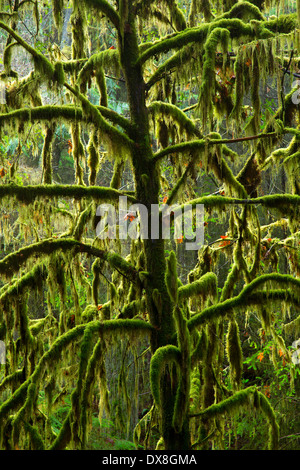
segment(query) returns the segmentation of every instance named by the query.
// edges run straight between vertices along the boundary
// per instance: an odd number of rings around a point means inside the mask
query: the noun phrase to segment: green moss
[[[81,108],[70,105],[49,105],[39,106],[36,105],[30,109],[22,107],[21,108],[4,114],[0,114],[0,122],[3,126],[8,123],[24,122],[45,121],[47,122],[52,121],[56,122],[59,121],[69,124],[73,121],[79,121],[87,124],[91,122],[91,121],[83,112]],[[103,106],[96,106],[96,108],[103,116],[114,124],[118,125],[127,130],[132,129],[129,121],[115,112]],[[38,79],[37,76],[31,85],[36,88]]]
[[[84,65],[81,70],[78,77],[78,83],[81,84],[87,82],[93,71],[96,70],[97,72],[97,82],[103,102],[100,103],[104,107],[107,100],[107,94],[105,86],[105,82],[103,72],[105,68],[107,72],[111,72],[117,75],[119,74],[120,66],[119,58],[119,54],[117,50],[109,49],[92,55]]]
[[[122,178],[122,174],[124,169],[124,161],[120,161],[116,160],[114,164],[114,170],[112,178],[110,183],[110,187],[116,189],[118,189],[121,185]]]
[[[278,424],[276,420],[274,411],[266,397],[254,387],[249,387],[236,393],[231,397],[226,399],[217,404],[212,405],[202,412],[193,415],[212,419],[225,414],[229,415],[229,416],[239,411],[243,410],[243,408],[249,405],[253,407],[253,400],[254,402],[254,407],[260,409],[267,418],[269,425],[269,449],[275,450],[278,448],[279,430]]]
[[[64,0],[52,0],[53,10],[53,16],[55,24],[59,32],[60,32],[62,27],[63,21],[63,14]]]
[[[65,77],[63,65],[61,62],[56,62],[54,67],[54,71],[53,80],[59,84],[59,85],[63,85],[65,81]]]
[[[152,394],[156,404],[159,406],[160,404],[160,379],[163,371],[166,365],[171,363],[175,363],[179,367],[181,363],[181,355],[180,350],[175,346],[170,345],[164,346],[156,350],[151,359],[150,366],[150,382]]]
[[[120,19],[119,15],[116,11],[110,4],[107,0],[86,0],[85,3],[91,7],[96,9],[105,14],[116,28],[119,32],[120,28]]]
[[[210,322],[218,318],[223,318],[230,314],[234,308],[242,309],[247,307],[247,299],[254,293],[256,289],[269,282],[276,285],[283,285],[289,288],[291,287],[299,289],[300,285],[300,281],[292,276],[274,273],[272,274],[265,274],[258,277],[245,286],[241,291],[240,294],[230,299],[224,301],[212,306],[205,308],[202,312],[195,315],[188,321],[188,327],[191,332],[195,327],[205,323]]]
[[[0,199],[7,197],[16,197],[18,201],[21,201],[28,204],[33,202],[38,198],[49,198],[68,197],[80,200],[81,199],[86,197],[95,199],[95,201],[109,202],[118,201],[120,196],[125,196],[124,192],[110,188],[98,186],[89,187],[77,185],[29,185],[25,186],[13,184],[1,185],[0,190]],[[132,195],[126,195],[130,202],[137,203],[136,198]]]
[[[217,18],[217,20],[221,19],[234,18],[238,18],[242,20],[246,21],[250,19],[265,20],[265,18],[263,14],[257,6],[247,1],[242,1],[237,3],[236,3],[232,6],[230,10],[225,13],[220,17]]]
[[[172,251],[169,256],[167,260],[167,268],[165,278],[168,291],[171,298],[174,303],[177,303],[178,295],[178,291],[177,270],[177,259],[175,253]]]
[[[32,270],[25,274],[19,279],[12,283],[5,292],[0,295],[0,303],[3,307],[7,301],[12,301],[17,295],[21,295],[25,294],[28,289],[41,288],[42,284],[46,279],[47,275],[47,271],[44,265],[42,264],[34,267]]]
[[[227,51],[230,34],[229,30],[225,28],[218,28],[213,28],[208,36],[204,45],[204,59],[202,79],[202,83],[200,88],[199,103],[202,118],[203,126],[206,126],[207,120],[211,118],[213,107],[213,99],[215,96],[215,61],[217,46],[220,44],[224,53],[228,52]]]
[[[294,13],[292,14],[282,15],[275,19],[271,19],[268,21],[264,23],[265,28],[275,33],[288,34],[294,30],[297,26],[297,15],[298,14]]]
[[[49,448],[49,450],[64,450],[71,439],[71,412],[70,410],[63,422],[61,429]]]
[[[97,306],[93,305],[88,305],[84,310],[82,313],[81,318],[82,323],[85,324],[94,321],[98,319],[98,310]]]
[[[54,125],[46,126],[46,132],[42,153],[43,176],[43,182],[46,184],[51,184],[52,182],[52,142],[54,138],[56,126],[54,123]]]
[[[24,425],[25,433],[26,431],[29,435],[31,447],[32,450],[37,450],[41,451],[46,449],[45,448],[44,442],[37,428],[28,423],[25,423]]]
[[[178,292],[178,296],[179,302],[191,297],[198,296],[205,297],[210,295],[215,299],[217,292],[217,278],[215,274],[210,272],[204,275],[199,279],[189,284],[179,287]]]

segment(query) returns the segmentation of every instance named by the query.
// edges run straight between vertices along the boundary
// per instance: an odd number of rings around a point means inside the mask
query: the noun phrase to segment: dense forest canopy
[[[300,78],[300,0],[223,0],[44,0],[1,0],[0,5],[0,198],[1,202],[0,311],[0,448],[37,450],[123,448],[171,450],[234,449],[295,449],[299,441],[299,416],[295,411],[299,404],[300,210],[300,130],[299,126]],[[174,211],[189,207],[193,213],[192,232],[177,236]],[[164,224],[163,207],[170,208],[171,238],[163,237],[150,216],[153,207],[158,208],[159,224]],[[195,210],[204,206],[204,219],[200,222],[205,237],[196,251],[186,249],[200,223]],[[128,202],[113,228],[106,208],[119,213],[120,200]],[[142,237],[142,212],[150,235]],[[124,227],[136,236],[119,237]]]

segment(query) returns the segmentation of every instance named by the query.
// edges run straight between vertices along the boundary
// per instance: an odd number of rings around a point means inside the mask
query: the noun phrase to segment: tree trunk
[[[138,43],[135,29],[134,16],[124,25],[124,35],[119,37],[120,45],[122,66],[125,77],[129,100],[131,119],[134,131],[130,137],[134,142],[132,153],[133,172],[135,178],[136,196],[138,201],[148,208],[148,232],[149,238],[143,240],[143,246],[146,264],[146,271],[150,274],[146,285],[147,307],[150,320],[155,329],[151,339],[151,349],[153,354],[157,348],[171,344],[176,332],[173,316],[174,305],[171,299],[166,285],[165,276],[166,272],[165,245],[160,232],[160,237],[156,239],[151,239],[151,206],[159,204],[160,177],[157,165],[153,162],[150,138],[148,114],[145,101],[145,84],[140,66],[136,64],[138,57]],[[186,419],[181,431],[177,433],[173,425],[173,418],[176,392],[178,385],[178,380],[175,373],[166,368],[161,380],[161,405],[159,410],[161,430],[165,448],[169,450],[185,450],[190,447],[188,423],[188,419]],[[158,290],[160,302],[155,302],[153,292]]]

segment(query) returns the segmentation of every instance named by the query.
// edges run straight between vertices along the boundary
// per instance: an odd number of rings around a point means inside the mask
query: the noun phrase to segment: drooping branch
[[[261,410],[266,417],[269,423],[269,448],[274,450],[278,448],[279,432],[279,427],[272,407],[266,397],[254,387],[250,387],[235,393],[230,397],[216,404],[210,406],[201,412],[190,415],[190,418],[193,417],[199,416],[203,418],[212,418],[227,414],[229,415],[233,413],[241,410],[246,406],[252,405],[253,407]]]
[[[159,405],[160,403],[160,379],[165,366],[168,364],[175,363],[179,368],[181,363],[181,353],[178,347],[172,345],[168,345],[157,349],[151,359],[150,368],[150,382],[153,396],[156,404]]]
[[[55,121],[60,120],[64,120],[68,122],[73,121],[82,122],[86,124],[90,123],[90,120],[84,114],[81,108],[65,105],[60,106],[54,105],[46,105],[42,106],[38,106],[30,108],[22,108],[2,114],[0,114],[0,124],[4,124],[11,121],[14,122],[23,122],[44,121],[49,122],[49,120]],[[129,121],[114,111],[104,106],[96,106],[97,110],[102,114],[104,118],[121,127],[126,131],[130,131],[131,127]]]
[[[265,17],[258,7],[247,1],[242,1],[234,4],[230,10],[215,19],[215,21],[219,21],[220,19],[224,19],[231,18],[229,19],[238,18],[244,20],[254,19],[256,20],[265,21]]]
[[[41,68],[48,78],[48,79],[53,80],[55,71],[55,69],[53,65],[44,55],[29,44],[11,28],[4,22],[0,21],[0,27],[6,31],[26,50],[31,54],[36,64],[41,71]]]
[[[170,154],[192,151],[193,150],[203,150],[206,146],[215,145],[232,144],[267,138],[271,138],[279,134],[275,132],[271,132],[269,133],[262,133],[257,135],[238,138],[232,139],[214,139],[208,138],[175,144],[164,149],[156,153],[153,157],[154,161],[158,161]]]
[[[118,14],[114,8],[110,5],[108,1],[104,0],[83,0],[86,5],[96,9],[100,11],[106,15],[107,17],[112,23],[119,32],[120,30],[120,18]]]
[[[178,298],[179,302],[192,297],[197,296],[206,296],[210,294],[213,297],[215,297],[217,292],[217,279],[214,273],[209,272],[202,276],[200,279],[193,282],[185,285],[178,288]]]
[[[140,331],[149,334],[152,330],[152,326],[148,323],[141,320],[132,319],[134,320],[111,320],[104,322],[95,321],[75,327],[59,337],[52,345],[48,351],[42,356],[31,376],[0,406],[0,422],[6,418],[14,410],[19,409],[15,415],[13,421],[13,437],[16,442],[23,424],[24,426],[24,419],[29,418],[28,414],[32,411],[34,399],[37,390],[41,379],[48,363],[54,360],[57,361],[64,349],[75,340],[78,340],[88,329],[90,333],[114,334],[118,332],[122,335],[128,333]],[[2,431],[4,426],[0,426]],[[2,436],[0,436],[0,441],[2,440]]]
[[[232,39],[236,39],[247,36],[250,40],[262,38],[273,37],[274,32],[268,29],[269,25],[269,21],[262,21],[258,22],[260,28],[255,28],[250,24],[245,23],[239,19],[226,18],[224,19],[219,19],[211,24],[203,24],[199,27],[189,28],[182,32],[168,36],[154,43],[152,47],[146,49],[140,56],[138,61],[141,65],[154,56],[171,51],[171,50],[178,49],[192,43],[203,44],[209,32],[210,32],[215,28],[225,28],[229,30]],[[286,15],[290,21],[282,22],[279,28],[278,32],[283,32],[282,29],[289,32],[293,31],[296,25],[296,21],[293,21],[292,15]]]
[[[289,288],[293,286],[296,290],[300,288],[300,280],[290,275],[286,275],[273,273],[271,274],[265,274],[260,276],[252,281],[243,288],[239,295],[218,303],[217,304],[206,308],[201,312],[193,316],[188,322],[188,327],[190,331],[202,324],[213,320],[217,318],[226,317],[232,310],[240,308],[246,308],[247,306],[248,297],[253,295],[253,291],[262,285],[269,282],[277,284],[282,284]]]
[[[74,96],[80,100],[83,114],[86,115],[87,122],[97,126],[101,131],[106,142],[110,147],[120,151],[123,148],[126,152],[131,151],[132,146],[133,142],[128,136],[121,132],[115,127],[109,124],[103,117],[97,106],[92,104],[85,95],[82,94],[77,88],[73,87],[66,82],[65,81],[64,85]]]
[[[209,207],[224,207],[228,204],[230,205],[234,204],[241,205],[256,205],[260,204],[271,209],[271,208],[279,210],[285,214],[294,207],[300,204],[300,195],[276,194],[272,195],[268,195],[256,198],[243,199],[235,198],[231,198],[223,196],[206,196],[189,201],[181,205],[182,210],[185,205],[190,205],[195,208],[197,204],[201,204],[206,205]]]
[[[121,256],[115,253],[101,250],[92,246],[78,241],[71,238],[49,239],[38,242],[22,248],[15,252],[8,255],[0,261],[0,274],[10,275],[17,271],[27,260],[34,257],[47,256],[59,250],[68,251],[72,250],[74,254],[81,253],[85,253],[91,256],[98,257],[108,262],[111,267],[119,270],[124,275],[132,281],[136,281],[138,278],[138,274],[135,268]]]
[[[188,118],[183,111],[180,110],[177,106],[167,103],[160,101],[152,101],[148,107],[149,113],[155,117],[158,116],[163,116],[167,119],[170,119],[177,124],[181,131],[185,131],[189,136],[195,135],[197,137],[201,139],[202,135],[198,128],[196,126],[192,119]]]
[[[89,186],[89,187],[77,185],[31,185],[23,186],[14,184],[0,185],[0,200],[6,197],[14,197],[19,201],[26,203],[32,203],[38,198],[44,198],[51,197],[55,198],[62,197],[68,197],[80,200],[83,198],[92,198],[96,201],[107,202],[118,201],[120,197],[126,196],[130,202],[136,203],[137,201],[133,195],[128,195],[125,192],[111,188],[98,186]]]
[[[11,285],[2,293],[0,295],[0,305],[5,305],[5,302],[14,298],[14,297],[22,295],[28,288],[36,288],[41,285],[42,281],[46,280],[47,275],[47,271],[44,265],[42,264],[36,266],[29,272],[25,274]]]

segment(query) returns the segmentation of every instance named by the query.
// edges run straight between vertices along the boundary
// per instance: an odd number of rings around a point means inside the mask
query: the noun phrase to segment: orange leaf
[[[124,216],[124,220],[130,220],[131,223],[135,218],[135,216],[131,213],[129,213]]]
[[[246,62],[246,66],[250,67],[250,66],[252,63],[251,59],[249,58]]]
[[[98,307],[98,311],[102,309],[103,307],[103,305],[101,304],[99,305],[98,305],[97,309]]]
[[[183,243],[183,239],[184,239],[183,235],[178,239],[175,241],[178,243]]]
[[[282,357],[284,354],[282,350],[280,348],[278,352],[280,357]]]
[[[262,352],[260,353],[259,354],[257,357],[259,359],[260,363],[264,357],[264,353]]]
[[[220,238],[225,239],[229,236],[226,235],[226,236],[221,235]]]
[[[268,238],[267,241],[270,242],[272,241],[272,238]]]
[[[3,167],[0,171],[0,175],[1,177],[5,176],[6,173]]]
[[[163,203],[165,204],[167,202],[168,198],[166,195],[163,199]]]

